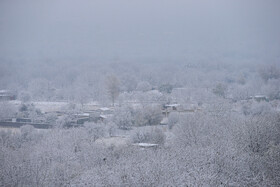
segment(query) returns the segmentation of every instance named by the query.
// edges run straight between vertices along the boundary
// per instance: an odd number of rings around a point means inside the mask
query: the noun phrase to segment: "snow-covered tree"
[[[16,110],[16,108],[14,107],[15,106],[6,101],[0,101],[0,121],[3,120],[8,119],[15,116]]]
[[[119,95],[120,91],[120,84],[119,80],[116,76],[112,75],[110,76],[108,76],[106,80],[107,92],[109,97],[111,101],[113,106],[115,105],[116,100]]]

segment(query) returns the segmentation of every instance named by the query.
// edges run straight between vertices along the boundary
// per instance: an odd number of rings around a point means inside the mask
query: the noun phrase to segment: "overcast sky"
[[[274,59],[279,59],[280,51],[280,0],[274,0],[185,0],[0,0],[0,57],[9,58],[74,58],[84,57],[95,58],[170,58],[178,59],[193,56],[210,56],[239,58],[264,57]]]

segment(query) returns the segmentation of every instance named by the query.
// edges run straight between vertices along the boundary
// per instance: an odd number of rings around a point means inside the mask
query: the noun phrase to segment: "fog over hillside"
[[[280,0],[101,0],[0,0],[0,186],[263,186],[280,186],[280,4]]]

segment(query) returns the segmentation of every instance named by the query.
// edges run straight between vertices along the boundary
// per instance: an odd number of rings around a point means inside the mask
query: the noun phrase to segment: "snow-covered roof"
[[[0,90],[0,95],[2,96],[6,96],[6,97],[14,95],[13,94],[13,92],[9,90]]]
[[[164,106],[169,107],[177,107],[181,105],[179,104],[167,104]]]
[[[108,111],[112,109],[105,107],[100,107],[102,108],[98,108],[102,111]]]
[[[113,116],[112,114],[107,114],[109,115],[100,115],[101,118],[106,119]]]
[[[0,93],[8,93],[12,91],[9,90],[0,90]]]
[[[106,119],[108,117],[105,115],[100,115],[100,117]]]
[[[160,123],[163,124],[167,124],[168,122],[168,118],[166,116],[165,119],[164,117]]]
[[[76,116],[89,117],[91,115],[88,113],[78,113],[80,114],[75,114]]]
[[[267,96],[265,95],[256,95],[253,97],[258,98],[267,98]]]
[[[137,144],[132,144],[137,146],[149,148],[150,147],[154,147],[158,146],[158,144],[144,143],[135,143]]]
[[[184,87],[181,87],[177,88],[173,88],[173,90],[185,90],[189,89]]]

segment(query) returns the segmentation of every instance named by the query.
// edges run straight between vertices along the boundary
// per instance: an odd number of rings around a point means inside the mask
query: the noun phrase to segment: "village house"
[[[15,100],[16,98],[16,96],[12,91],[8,90],[0,90],[0,101],[2,101]]]

